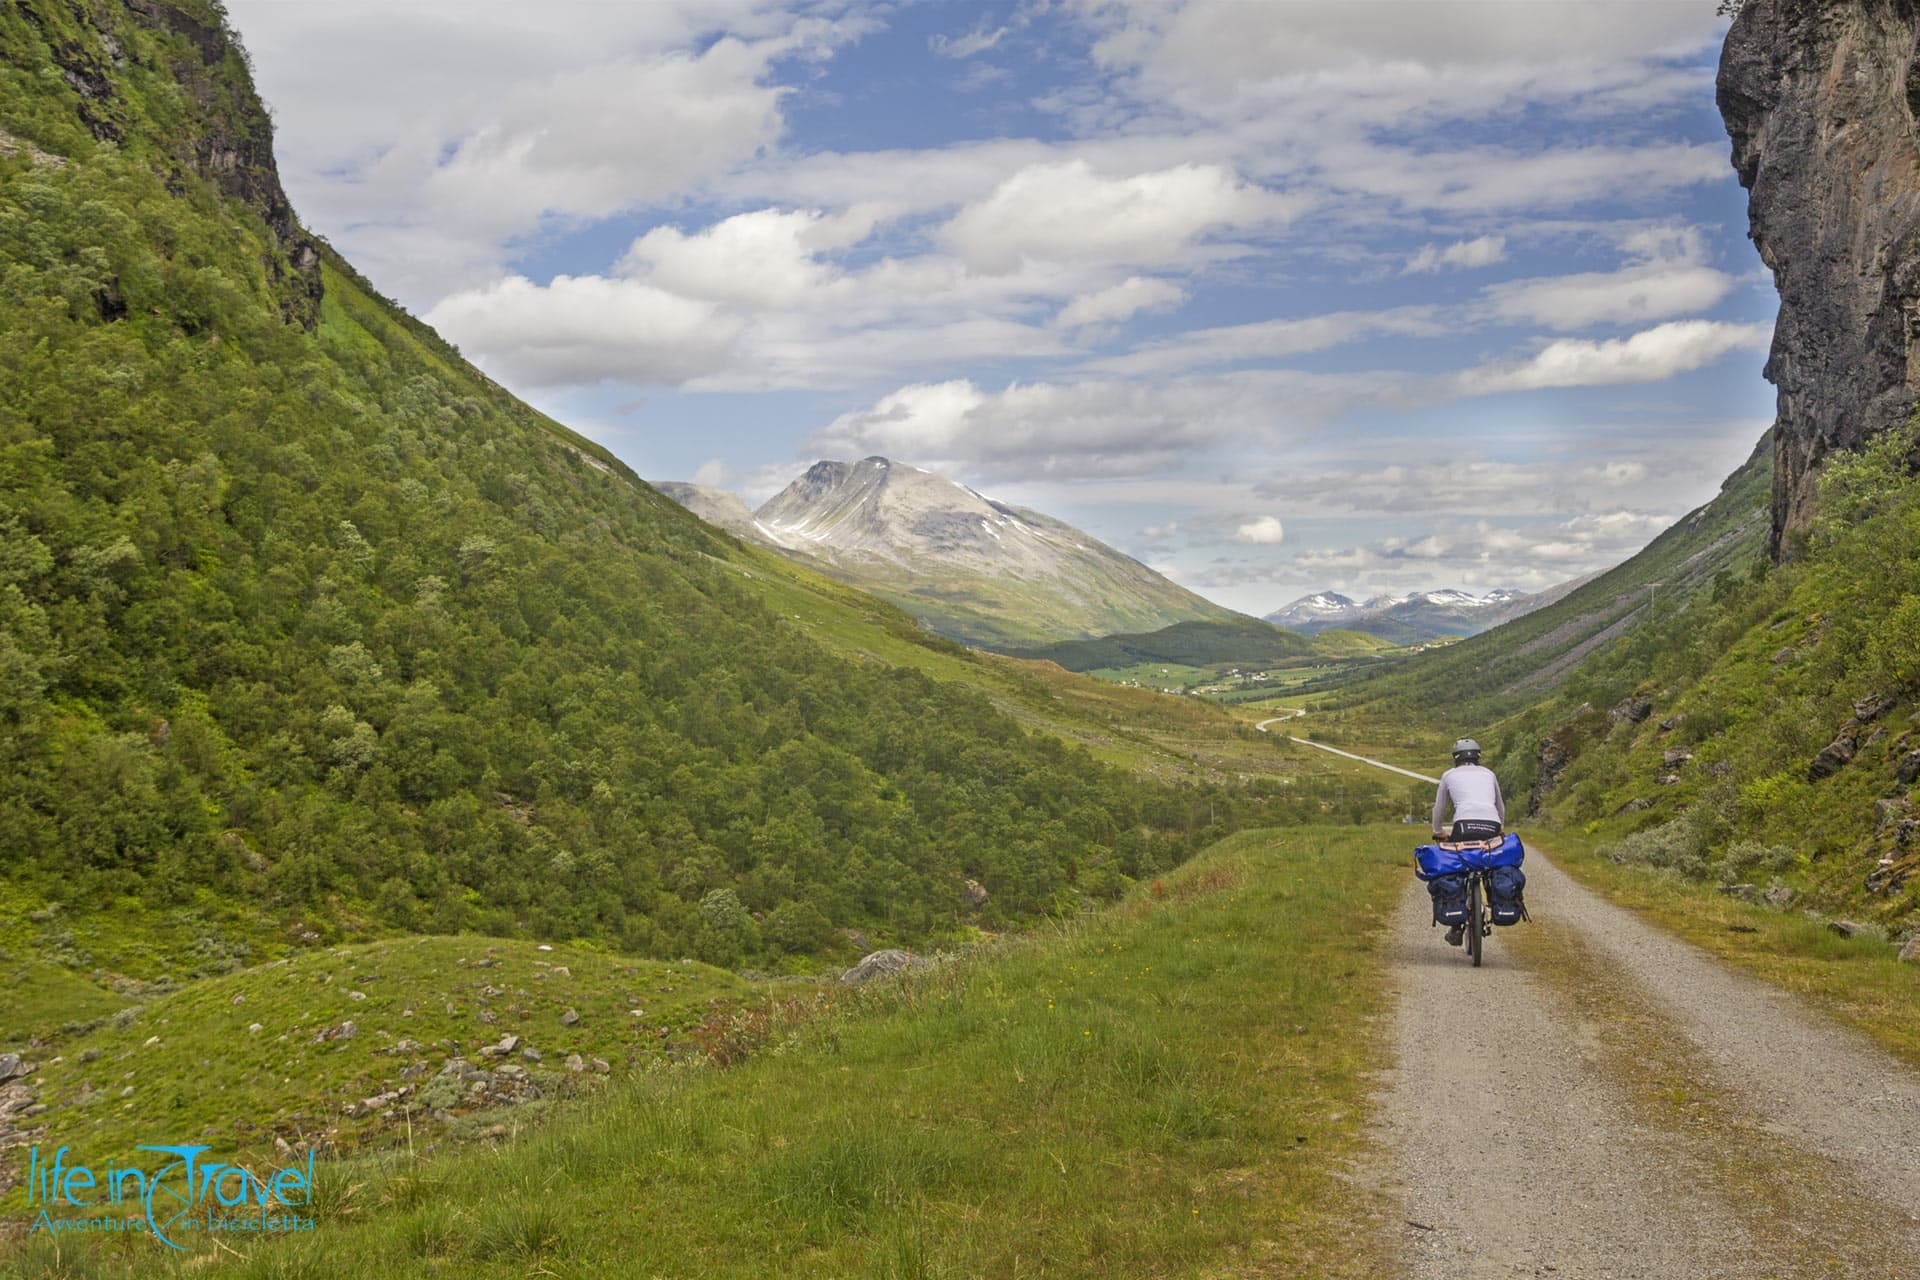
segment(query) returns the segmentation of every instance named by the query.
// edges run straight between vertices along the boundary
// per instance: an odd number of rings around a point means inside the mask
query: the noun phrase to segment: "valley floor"
[[[503,1140],[321,1162],[311,1232],[189,1237],[181,1253],[128,1233],[96,1241],[31,1234],[0,1248],[0,1275],[486,1276],[915,1277],[1383,1276],[1390,1234],[1351,1175],[1366,1149],[1367,1097],[1385,1049],[1388,997],[1382,945],[1403,878],[1398,826],[1372,825],[1244,831],[1137,890],[1115,907],[854,993],[837,1013],[740,1029],[756,1050],[727,1069],[696,1065],[639,1071]]]
[[[1797,997],[1696,945],[1702,911],[1675,936],[1611,900],[1622,895],[1569,848],[1578,882],[1535,847],[1529,860],[1531,924],[1498,931],[1477,971],[1429,925],[1426,892],[1408,873],[1408,848],[1424,828],[1378,823],[1243,831],[1102,911],[853,993],[821,1014],[734,1019],[721,1062],[620,1071],[595,1095],[459,1144],[421,1129],[422,1149],[322,1162],[312,1232],[196,1239],[180,1254],[129,1234],[94,1242],[27,1233],[16,1201],[0,1275],[489,1276],[1261,1276],[1489,1280],[1541,1276],[1597,1280],[1920,1275],[1920,1076],[1897,1039],[1830,1021],[1828,991],[1880,961],[1843,949],[1773,959],[1832,971]],[[1285,745],[1287,722],[1236,741],[1251,769],[1278,751],[1377,778],[1382,753],[1418,767],[1419,751],[1351,742],[1345,757]],[[1793,941],[1752,906],[1704,891],[1711,908],[1754,914],[1710,926],[1759,949]],[[263,1018],[264,995],[235,1008],[227,1017]],[[378,1047],[348,1040],[341,1069]]]

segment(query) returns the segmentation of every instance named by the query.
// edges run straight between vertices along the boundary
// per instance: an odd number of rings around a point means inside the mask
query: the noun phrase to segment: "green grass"
[[[0,962],[0,1024],[16,1037],[45,1039],[58,1035],[65,1028],[74,1028],[108,1017],[133,1002],[128,996],[109,990],[61,966],[8,953]]]
[[[758,594],[775,616],[798,626],[812,639],[847,658],[915,669],[935,679],[967,683],[987,694],[997,708],[1028,728],[1083,745],[1099,760],[1156,779],[1199,780],[1216,772],[1220,748],[1230,749],[1239,726],[1233,717],[1203,700],[1174,697],[1067,671],[1051,662],[1025,660],[967,648],[912,625],[905,616],[874,596],[828,578],[762,548],[741,542],[728,562],[744,586]]]
[[[1365,632],[1343,629],[1331,629],[1317,633],[1311,638],[1316,652],[1330,656],[1353,656],[1382,654],[1400,647],[1394,641]]]
[[[1133,683],[1154,690],[1174,689],[1226,703],[1257,700],[1308,684],[1343,683],[1389,659],[1394,646],[1376,637],[1349,631],[1332,631],[1308,638],[1254,619],[1237,622],[1187,622],[1142,635],[1116,635],[1013,652],[1013,656],[1040,659],[1111,682]],[[1266,677],[1257,683],[1249,678],[1256,673]]]
[[[1069,598],[1051,585],[947,569],[931,578],[921,569],[903,567],[878,558],[821,564],[821,571],[899,607],[942,635],[1004,651],[1029,650],[1056,643],[1077,643],[1075,638],[1139,632],[1175,620],[1174,627],[1239,626],[1247,620],[1162,578],[1135,579],[1130,572],[1095,558],[1083,566],[1090,574],[1086,599]]]
[[[1178,665],[1213,668],[1235,665],[1257,667],[1313,656],[1317,648],[1310,639],[1253,618],[1236,617],[1230,620],[1184,621],[1146,633],[1109,634],[1093,639],[1069,640],[1016,652],[1015,656],[1044,659],[1076,671],[1147,664]]]
[[[365,1157],[325,1167],[319,1229],[302,1237],[236,1239],[217,1252],[200,1236],[185,1256],[164,1256],[146,1239],[64,1244],[59,1268],[44,1236],[23,1241],[0,1275],[107,1274],[373,1275],[926,1276],[1383,1275],[1373,1210],[1340,1174],[1365,1145],[1365,1099],[1385,1046],[1365,1029],[1385,1005],[1382,939],[1404,878],[1398,829],[1378,827],[1243,832],[1106,911],[852,996],[822,1017],[763,1023],[757,1052],[729,1071],[693,1066],[639,1073],[510,1142],[474,1144],[443,1155]]]
[[[1095,678],[1116,683],[1136,683],[1146,688],[1158,690],[1184,690],[1187,686],[1212,678],[1215,673],[1213,668],[1150,661],[1125,666],[1096,669],[1085,673]]]
[[[124,1151],[142,1142],[205,1141],[244,1157],[270,1158],[276,1136],[290,1142],[322,1136],[339,1148],[392,1139],[413,1111],[423,1141],[437,1136],[429,1102],[402,1102],[387,1116],[348,1117],[344,1105],[410,1083],[401,1072],[422,1063],[434,1073],[456,1053],[483,1065],[477,1050],[512,1032],[543,1055],[537,1064],[515,1053],[511,1061],[530,1070],[536,1091],[549,1097],[579,1090],[586,1080],[563,1066],[569,1053],[629,1071],[659,1058],[722,1005],[738,1005],[752,991],[737,975],[696,963],[635,960],[567,944],[542,951],[532,941],[424,936],[307,952],[143,1001],[121,996],[91,1006],[115,1014],[106,1024],[28,1055],[42,1064],[29,1080],[50,1111],[40,1120],[60,1140],[91,1151]],[[351,1039],[316,1042],[315,1033],[351,1020],[357,1029]],[[440,1105],[464,1114],[466,1102],[442,1099]],[[568,1009],[580,1015],[573,1026],[561,1022]],[[405,1053],[395,1046],[406,1039],[419,1044]]]

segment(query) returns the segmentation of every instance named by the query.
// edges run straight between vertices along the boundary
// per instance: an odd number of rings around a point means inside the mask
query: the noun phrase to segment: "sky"
[[[1760,376],[1778,300],[1752,247],[1712,87],[1724,23],[1711,0],[1016,0],[1010,3],[845,3],[840,0],[328,0],[227,0],[275,120],[281,175],[298,212],[376,284],[521,397],[609,448],[648,479],[696,480],[763,501],[816,459],[889,455],[1069,521],[1217,602],[1258,615],[1322,588],[1356,596],[1444,587],[1538,589],[1618,563],[1714,492],[1772,421],[1773,392]]]

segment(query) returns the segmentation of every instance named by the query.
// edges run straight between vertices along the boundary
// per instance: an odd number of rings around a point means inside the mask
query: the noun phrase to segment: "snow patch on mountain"
[[[1330,629],[1359,630],[1402,641],[1474,634],[1541,607],[1558,597],[1552,590],[1533,595],[1503,586],[1481,594],[1450,587],[1404,595],[1380,594],[1359,603],[1334,591],[1319,592],[1299,598],[1265,617],[1266,621],[1307,635]]]

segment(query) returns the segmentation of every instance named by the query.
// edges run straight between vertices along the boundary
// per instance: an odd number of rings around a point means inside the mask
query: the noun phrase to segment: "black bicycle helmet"
[[[1470,763],[1475,765],[1479,762],[1481,751],[1480,744],[1469,738],[1463,738],[1456,741],[1452,749],[1452,757],[1455,764]]]

